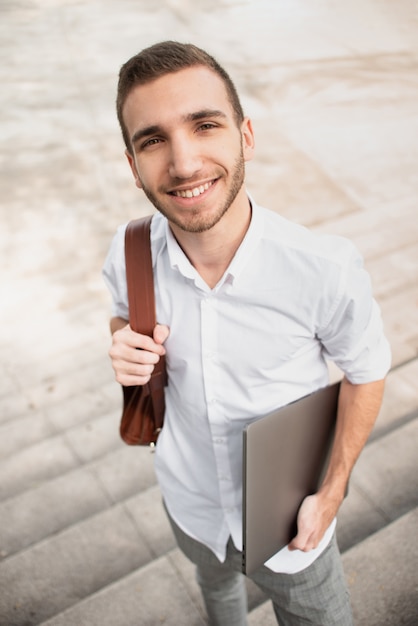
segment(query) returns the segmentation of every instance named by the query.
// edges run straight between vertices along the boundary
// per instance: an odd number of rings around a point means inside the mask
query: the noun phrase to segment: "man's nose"
[[[185,179],[190,179],[199,172],[202,166],[202,159],[195,143],[184,138],[179,138],[171,144],[169,168],[169,173],[172,178]]]

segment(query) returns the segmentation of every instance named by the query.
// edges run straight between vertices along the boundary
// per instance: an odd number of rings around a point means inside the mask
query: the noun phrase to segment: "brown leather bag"
[[[125,254],[129,309],[129,322],[132,329],[136,332],[152,336],[156,323],[155,301],[150,236],[150,228],[152,216],[130,221],[127,227],[125,237]],[[123,392],[123,409],[120,427],[120,434],[125,443],[132,445],[149,445],[154,446],[163,425],[165,408],[164,387],[167,383],[167,378],[165,366],[165,358],[161,357],[155,367],[150,380],[145,386],[122,386]]]

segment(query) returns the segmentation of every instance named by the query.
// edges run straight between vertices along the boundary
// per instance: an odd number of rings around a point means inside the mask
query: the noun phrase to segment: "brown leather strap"
[[[125,236],[125,254],[130,326],[136,332],[152,337],[156,322],[156,315],[150,234],[152,215],[132,221],[127,225]],[[144,392],[151,395],[153,403],[157,429],[162,427],[164,415],[164,387],[167,383],[165,360],[163,356],[156,365],[150,380],[145,387]]]
[[[125,252],[130,326],[135,332],[152,336],[156,321],[154,288],[150,236],[150,227],[152,216],[131,221],[127,226],[125,236]]]

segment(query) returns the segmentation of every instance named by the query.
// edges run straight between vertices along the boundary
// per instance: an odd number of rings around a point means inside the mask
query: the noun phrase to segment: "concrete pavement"
[[[113,105],[119,66],[140,49],[164,38],[191,41],[207,49],[231,72],[256,131],[256,157],[247,171],[248,188],[258,202],[315,229],[349,236],[365,255],[394,355],[384,403],[374,432],[354,472],[349,496],[341,511],[338,533],[357,626],[415,625],[418,621],[417,541],[418,289],[418,171],[418,13],[413,0],[355,0],[350,3],[292,0],[167,0],[163,2],[122,0],[4,0],[0,2],[1,150],[0,189],[2,227],[0,237],[2,258],[0,288],[2,324],[0,352],[0,625],[103,626],[203,625],[207,623],[191,566],[176,548],[161,507],[150,453],[124,446],[117,437],[121,398],[107,357],[109,300],[99,272],[116,225],[148,212],[148,205],[133,183],[125,159]],[[269,626],[274,623],[271,606],[254,586],[249,584],[250,626]]]

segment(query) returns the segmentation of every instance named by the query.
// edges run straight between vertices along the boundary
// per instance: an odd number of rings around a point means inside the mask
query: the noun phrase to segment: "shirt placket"
[[[219,361],[218,329],[219,321],[218,306],[219,302],[214,294],[203,299],[201,303],[201,330],[202,352],[202,365],[207,411],[207,416],[212,437],[212,443],[216,466],[220,499],[220,505],[224,513],[227,524],[231,528],[228,518],[236,514],[236,505],[231,474],[230,461],[228,449],[227,424],[225,418],[223,399],[220,394],[222,387],[220,379],[221,373]]]

